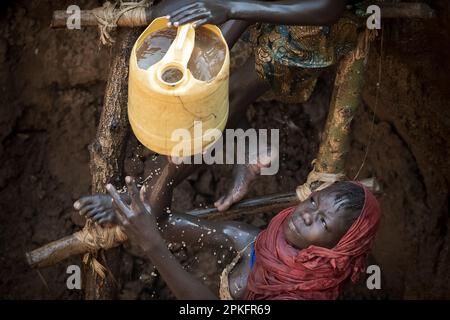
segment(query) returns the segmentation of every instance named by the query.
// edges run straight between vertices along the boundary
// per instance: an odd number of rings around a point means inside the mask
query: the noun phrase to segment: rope
[[[132,27],[145,25],[147,22],[145,10],[153,1],[147,0],[142,0],[138,2],[125,2],[121,1],[112,3],[108,1],[105,2],[102,7],[96,8],[92,10],[92,14],[96,17],[98,23],[100,34],[100,39],[103,45],[112,45],[115,41],[110,34],[117,26],[119,19],[121,20],[121,25]]]
[[[314,191],[319,191],[324,189],[336,182],[340,181],[345,179],[345,174],[341,173],[336,174],[320,172],[316,171],[315,164],[316,160],[312,160],[313,170],[308,174],[307,180],[304,184],[297,187],[296,191],[298,198],[302,201],[306,200],[312,193]],[[322,184],[318,187],[314,189],[311,184],[319,182]]]
[[[73,234],[85,247],[88,252],[83,256],[83,263],[89,266],[103,279],[106,277],[106,273],[112,273],[98,261],[95,256],[96,252],[101,249],[107,250],[112,248],[127,240],[127,236],[120,227],[107,228],[103,228],[89,220],[88,220],[82,230]]]

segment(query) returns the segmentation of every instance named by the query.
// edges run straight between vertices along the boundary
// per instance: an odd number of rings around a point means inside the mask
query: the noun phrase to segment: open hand
[[[125,180],[127,185],[129,195],[131,199],[131,205],[129,206],[122,200],[119,194],[113,185],[109,184],[105,187],[113,199],[113,207],[120,225],[123,226],[124,230],[131,242],[141,247],[145,251],[149,251],[154,245],[158,245],[163,241],[159,232],[156,219],[149,206],[144,205],[145,187],[141,187],[141,192],[139,192],[135,183],[134,179],[128,176]]]
[[[111,196],[103,194],[94,194],[96,195],[85,196],[77,200],[74,204],[74,208],[79,211],[80,215],[86,217],[87,219],[91,219],[99,224],[103,227],[111,227],[116,225],[117,223],[116,215],[112,207],[112,200]]]
[[[200,0],[196,1],[182,1],[176,9],[168,13],[170,24],[176,27],[187,23],[196,21],[193,26],[196,28],[204,24],[210,24],[219,25],[226,22],[230,17],[231,7],[229,1],[213,0]],[[172,0],[168,0],[167,2],[170,7]],[[179,0],[175,0],[179,2]]]

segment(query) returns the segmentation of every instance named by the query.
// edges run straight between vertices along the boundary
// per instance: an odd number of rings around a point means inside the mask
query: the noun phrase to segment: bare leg
[[[258,76],[254,68],[254,58],[252,57],[245,63],[244,67],[239,69],[238,72],[232,74],[230,80],[230,110],[227,128],[235,128],[247,125],[245,119],[245,111],[247,106],[268,90],[269,86],[262,80]],[[149,202],[155,213],[159,216],[165,214],[166,210],[171,207],[171,202],[174,188],[197,169],[202,165],[186,164],[177,165],[169,162],[163,170],[156,183],[149,194]],[[233,199],[240,200],[246,193],[242,193]],[[248,179],[243,182],[245,184]]]
[[[240,71],[238,77],[230,79],[230,107],[229,128],[244,128],[248,127],[247,120],[245,114],[246,107],[267,91],[270,86],[260,78],[254,69],[254,57],[252,56],[244,65]],[[268,159],[258,159],[258,154],[249,155],[249,159],[256,160],[256,164],[248,164],[236,165],[233,170],[233,182],[226,194],[217,200],[214,205],[221,211],[227,210],[233,204],[243,199],[249,189],[250,184],[255,180],[260,173],[262,167],[266,165],[270,165],[270,163],[264,162]]]
[[[269,90],[269,85],[259,77],[255,70],[255,62],[253,54],[236,73],[231,74],[229,87],[230,97],[229,95],[230,103],[230,111],[227,128],[237,128],[240,123],[240,119],[245,119],[245,111],[247,107],[263,94]]]

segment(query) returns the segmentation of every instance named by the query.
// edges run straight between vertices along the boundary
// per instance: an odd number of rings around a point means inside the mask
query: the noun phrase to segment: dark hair
[[[365,200],[365,196],[364,189],[360,186],[354,183],[347,181],[340,181],[335,183],[329,187],[329,192],[333,194],[335,198],[334,202],[338,210],[341,209],[355,213],[350,217],[354,220],[358,217],[363,208]]]

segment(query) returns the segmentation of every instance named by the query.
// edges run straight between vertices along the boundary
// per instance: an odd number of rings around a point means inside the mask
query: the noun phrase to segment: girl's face
[[[291,245],[299,249],[304,249],[311,245],[328,248],[333,248],[348,230],[356,219],[354,213],[349,210],[339,209],[338,205],[335,200],[335,196],[331,190],[325,189],[314,193],[307,199],[298,205],[298,206],[291,216],[286,219],[283,225],[283,229],[287,240]]]

